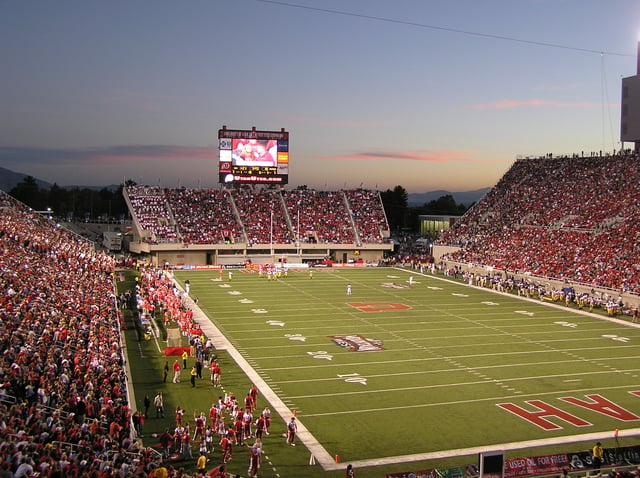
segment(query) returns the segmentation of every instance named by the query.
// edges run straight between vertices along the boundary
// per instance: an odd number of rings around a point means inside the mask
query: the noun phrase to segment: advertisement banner
[[[570,468],[569,458],[567,454],[551,454],[538,456],[522,458],[506,459],[504,466],[504,477],[509,478],[522,477],[526,476],[561,473],[563,468]]]

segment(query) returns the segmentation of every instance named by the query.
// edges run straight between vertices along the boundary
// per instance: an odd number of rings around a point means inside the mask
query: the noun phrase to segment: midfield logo
[[[382,287],[396,289],[408,289],[411,288],[407,285],[394,282],[386,282],[381,284]]]
[[[333,341],[335,343],[339,346],[354,352],[378,351],[383,350],[382,341],[373,339],[365,338],[356,334],[350,335],[339,335],[329,336]]]

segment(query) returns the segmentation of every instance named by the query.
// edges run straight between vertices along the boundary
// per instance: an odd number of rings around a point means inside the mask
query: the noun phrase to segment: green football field
[[[238,270],[220,279],[217,271],[179,271],[174,275],[180,284],[189,279],[191,297],[198,297],[199,306],[242,358],[244,368],[257,376],[261,397],[275,397],[271,407],[281,414],[282,423],[295,413],[301,429],[299,447],[305,445],[325,469],[343,469],[343,463],[354,463],[359,468],[376,467],[381,477],[387,468],[412,470],[419,464],[458,455],[472,456],[482,450],[513,450],[510,456],[528,456],[533,447],[555,446],[568,450],[588,448],[590,440],[611,438],[617,428],[622,439],[637,434],[640,410],[640,383],[638,364],[640,330],[626,320],[610,320],[602,315],[579,313],[574,309],[472,287],[445,278],[398,268],[372,268],[355,270],[335,269],[296,270],[277,280]],[[243,398],[245,390],[234,392]]]

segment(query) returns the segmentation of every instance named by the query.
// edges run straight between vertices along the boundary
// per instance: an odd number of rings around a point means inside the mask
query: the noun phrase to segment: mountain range
[[[421,206],[446,195],[451,195],[457,204],[462,204],[468,207],[475,202],[478,202],[490,189],[489,187],[470,191],[456,192],[451,192],[444,190],[439,190],[420,193],[408,193],[408,206],[412,207]],[[6,192],[8,192],[27,177],[28,175],[0,167],[0,189]],[[105,188],[110,190],[114,190],[118,189],[119,185],[98,186],[78,185],[58,185],[64,189],[71,189],[73,188],[99,190]],[[46,189],[50,189],[53,184],[38,178],[34,178],[39,188]]]

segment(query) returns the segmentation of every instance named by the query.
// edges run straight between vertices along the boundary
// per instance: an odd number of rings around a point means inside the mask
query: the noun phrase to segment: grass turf
[[[639,398],[630,392],[640,389],[637,364],[640,329],[595,315],[579,314],[573,309],[519,299],[511,294],[496,294],[442,278],[400,269],[377,268],[360,270],[317,270],[311,279],[307,271],[289,271],[288,277],[270,281],[254,273],[235,271],[232,280],[219,280],[217,271],[178,271],[175,276],[180,283],[189,278],[192,297],[198,297],[200,307],[245,358],[331,457],[338,456],[341,463],[356,462],[362,476],[383,476],[386,472],[468,464],[477,461],[473,454],[448,459],[456,450],[483,447],[502,449],[515,442],[546,439],[569,442],[510,452],[510,456],[529,456],[537,451],[582,449],[586,446],[577,443],[586,432],[612,437],[613,429],[620,429],[624,446],[624,430],[638,424],[560,400],[569,396],[589,404],[596,393],[625,410],[638,410]],[[137,341],[137,336],[128,335],[130,362],[138,405],[147,393],[152,399],[158,389],[165,391],[166,420],[150,418],[144,429],[157,434],[166,426],[173,428],[173,408],[183,406],[188,414],[207,410],[220,391],[208,386],[207,374],[194,390],[188,382],[188,371],[184,371],[182,384],[162,384],[163,342]],[[303,446],[287,447],[281,437],[287,417],[274,417],[271,435],[264,440],[266,457],[260,475],[288,477],[343,476],[343,471],[323,472],[318,465],[308,466],[310,454]],[[589,425],[579,427],[554,417],[548,420],[559,428],[547,431],[497,406],[507,402],[532,412],[536,410],[530,400],[540,400],[576,416]],[[252,383],[225,352],[221,352],[223,389],[243,398]],[[381,347],[378,351],[354,352],[337,345],[331,337],[355,335]],[[247,451],[238,449],[228,468],[239,475],[246,474]],[[346,296],[346,284],[352,284],[352,296]],[[175,464],[193,468],[194,461]],[[210,463],[216,464],[217,450]]]

